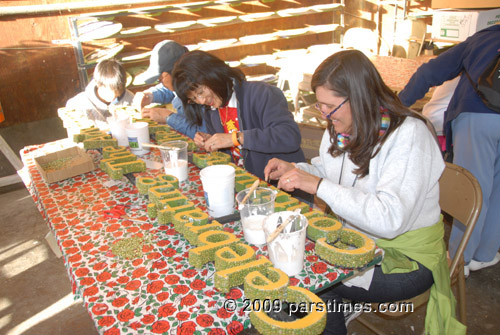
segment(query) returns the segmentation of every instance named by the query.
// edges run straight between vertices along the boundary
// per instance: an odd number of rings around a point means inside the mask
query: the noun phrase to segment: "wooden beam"
[[[16,171],[21,169],[23,168],[23,164],[21,161],[8,144],[4,139],[0,133],[0,150],[6,157],[12,165],[16,170]]]
[[[0,177],[0,187],[2,187],[18,183],[22,182],[22,179],[16,174],[12,175],[3,177]]]

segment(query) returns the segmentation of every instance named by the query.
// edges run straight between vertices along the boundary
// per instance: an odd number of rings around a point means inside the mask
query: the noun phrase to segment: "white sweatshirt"
[[[93,121],[94,125],[102,130],[109,130],[109,126],[106,121],[107,118],[111,116],[109,109],[109,105],[120,106],[127,106],[132,104],[134,95],[130,90],[126,89],[124,94],[120,98],[116,98],[112,103],[107,104],[98,98],[96,91],[97,89],[95,80],[91,80],[84,91],[69,99],[66,104],[66,107],[82,111],[84,111],[89,120]]]
[[[330,137],[328,131],[324,132],[319,152],[320,156],[312,159],[311,164],[297,162],[297,167],[317,176],[324,178],[316,194],[331,207],[332,211],[347,221],[347,226],[364,232],[373,238],[393,238],[408,231],[433,225],[438,222],[440,214],[439,199],[439,180],[445,165],[437,144],[424,122],[412,117],[407,117],[405,121],[389,136],[379,152],[370,162],[368,175],[363,178],[357,178],[352,172],[355,167],[347,154],[333,158],[328,152]]]

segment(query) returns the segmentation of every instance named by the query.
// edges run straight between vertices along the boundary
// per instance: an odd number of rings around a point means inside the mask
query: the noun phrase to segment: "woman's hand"
[[[197,132],[194,137],[193,139],[196,145],[203,148],[205,147],[205,143],[211,136],[210,134],[202,132]]]
[[[264,170],[264,174],[265,178],[266,181],[278,179],[285,173],[295,168],[294,164],[275,158],[271,158],[273,159],[269,160]]]
[[[279,179],[277,187],[282,189],[288,192],[292,192],[296,189],[300,189],[310,194],[315,194],[319,183],[321,179],[314,175],[308,173],[298,168],[295,168],[283,174]]]
[[[212,152],[213,151],[217,151],[218,149],[229,148],[233,146],[232,138],[232,134],[220,133],[216,133],[206,140],[204,146],[206,151]]]

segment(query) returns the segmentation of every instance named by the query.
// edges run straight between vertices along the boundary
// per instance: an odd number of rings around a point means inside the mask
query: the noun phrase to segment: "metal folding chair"
[[[467,170],[457,165],[451,163],[447,163],[439,182],[440,190],[440,206],[442,211],[464,224],[466,229],[455,255],[451,261],[450,266],[450,276],[452,286],[457,285],[457,292],[456,297],[458,305],[458,318],[461,323],[466,324],[466,301],[465,282],[463,253],[473,230],[480,213],[482,205],[482,195],[481,188],[475,177]],[[428,301],[430,289],[406,302],[412,302],[415,309],[424,304]],[[361,315],[356,320],[375,333],[381,335],[385,333],[376,326]],[[399,317],[408,313],[403,311],[395,313],[378,313],[382,314],[386,317]]]

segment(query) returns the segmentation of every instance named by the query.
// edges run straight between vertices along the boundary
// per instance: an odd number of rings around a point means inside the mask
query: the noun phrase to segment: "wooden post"
[[[8,144],[4,139],[0,133],[0,150],[5,156],[16,170],[16,171],[22,169],[23,165],[21,161],[13,151]],[[20,177],[16,174],[0,178],[0,187],[10,185],[21,181]],[[4,121],[4,116],[2,108],[0,102],[0,123]]]

